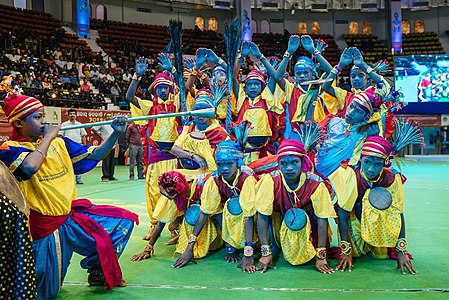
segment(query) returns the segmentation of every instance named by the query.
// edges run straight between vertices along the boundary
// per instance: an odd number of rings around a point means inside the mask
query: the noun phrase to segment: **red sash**
[[[92,206],[92,203],[86,199],[79,199],[72,201],[72,206],[71,217],[87,234],[95,239],[96,243],[96,249],[99,256],[101,267],[104,274],[106,288],[110,289],[121,284],[122,276],[121,270],[110,238],[108,234],[102,226],[89,217],[79,212],[83,212],[103,216],[118,218],[125,218],[133,221],[139,224],[138,215],[122,208],[106,205],[100,205]],[[55,217],[45,216],[35,211],[31,211],[30,216],[30,231],[34,240],[47,236],[59,228],[67,219],[69,215]]]

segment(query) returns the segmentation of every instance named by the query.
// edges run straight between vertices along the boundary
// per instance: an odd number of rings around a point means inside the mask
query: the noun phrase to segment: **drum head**
[[[174,143],[175,142],[166,142],[154,141],[154,142],[159,149],[169,151],[173,147]]]
[[[18,208],[28,216],[29,216],[30,211],[29,207],[16,179],[10,171],[2,161],[0,161],[0,179],[1,185],[0,187],[1,191],[5,196],[16,204]]]
[[[233,215],[238,215],[242,213],[242,209],[239,202],[239,198],[237,197],[232,197],[227,203],[227,208],[229,212]]]
[[[194,226],[197,222],[201,211],[199,205],[193,205],[189,207],[188,207],[186,211],[184,216],[185,220],[189,225]]]
[[[264,136],[257,136],[255,137],[248,137],[247,142],[251,147],[256,149],[261,147],[265,145],[267,142],[269,138],[270,137]]]
[[[195,161],[188,158],[180,158],[180,162],[181,166],[185,169],[191,170],[195,170],[200,169],[200,168],[199,164]]]
[[[299,208],[293,208],[289,210],[285,213],[284,219],[285,225],[290,229],[294,231],[297,231],[302,229],[307,223],[307,217],[305,211]]]
[[[381,187],[378,187],[371,189],[368,196],[368,199],[370,203],[375,209],[382,210],[388,209],[391,205],[392,201],[392,197],[390,192],[386,189]]]

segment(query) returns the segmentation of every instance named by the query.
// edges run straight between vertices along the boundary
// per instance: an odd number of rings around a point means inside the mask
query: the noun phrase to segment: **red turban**
[[[256,80],[262,83],[262,89],[264,89],[266,85],[266,83],[267,75],[257,70],[253,70],[249,72],[245,79],[245,84],[250,80]]]
[[[182,174],[178,172],[174,171],[168,171],[170,172],[163,173],[158,179],[159,188],[162,194],[170,198],[174,198],[174,200],[178,210],[179,211],[185,210],[187,205],[187,198],[185,194],[189,187],[186,177]]]
[[[305,150],[303,143],[297,140],[290,139],[286,139],[284,140],[283,140],[279,147],[277,153],[278,161],[278,163],[281,158],[288,156],[293,156],[298,157],[301,159],[302,165],[302,171],[307,172],[312,170],[312,165],[310,160]]]
[[[11,125],[15,120],[23,119],[27,117],[37,110],[43,108],[43,104],[37,99],[33,97],[24,95],[20,95],[10,94],[5,98],[3,106],[3,110],[8,121]]]
[[[153,87],[154,89],[154,93],[155,93],[158,86],[161,85],[167,85],[169,88],[169,90],[172,94],[173,90],[173,85],[174,87],[173,79],[169,76],[164,73],[159,73],[155,78]]]
[[[388,160],[389,156],[390,156],[392,151],[392,147],[390,143],[384,138],[380,136],[368,136],[363,144],[361,156],[374,156],[379,157],[385,160]]]
[[[364,91],[364,92],[356,94],[353,99],[353,101],[357,104],[366,112],[372,114],[376,111],[377,111],[381,103],[381,98],[377,93],[376,95],[376,91],[374,87],[369,87],[369,88]]]

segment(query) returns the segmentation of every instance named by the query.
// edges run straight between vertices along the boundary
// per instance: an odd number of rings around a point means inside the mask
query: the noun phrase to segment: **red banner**
[[[118,115],[122,115],[126,117],[131,117],[130,113],[129,111],[117,110],[80,109],[76,109],[77,113],[77,121],[84,124],[89,123],[104,121],[107,113],[111,113],[113,117]],[[49,123],[53,123],[58,124],[64,122],[68,120],[68,113],[67,113],[70,108],[65,108],[45,107],[46,117],[46,121]],[[11,127],[3,116],[0,120],[0,144],[8,140],[8,138],[11,132]],[[100,143],[100,139],[96,135],[92,134],[90,128],[86,128],[87,135],[87,145],[97,145]]]

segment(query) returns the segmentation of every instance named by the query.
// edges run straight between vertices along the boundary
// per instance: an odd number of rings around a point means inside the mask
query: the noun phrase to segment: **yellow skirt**
[[[392,205],[388,208],[384,210],[375,209],[370,203],[368,199],[368,192],[362,200],[361,234],[362,239],[369,244],[378,247],[395,247],[398,240],[401,228],[401,213]]]
[[[194,258],[202,258],[206,256],[209,252],[218,249],[222,246],[222,242],[221,235],[219,230],[209,216],[203,228],[197,238],[197,242],[195,244],[193,248]],[[194,226],[189,225],[184,219],[180,227],[179,237],[175,252],[178,253],[184,253],[185,250],[188,244],[188,239],[189,235],[193,232]]]
[[[245,219],[242,212],[238,215],[234,215],[229,212],[227,206],[229,199],[225,204],[223,210],[222,236],[223,241],[224,241],[233,247],[237,249],[243,249],[245,245]]]
[[[307,218],[307,224],[302,229],[295,231],[288,228],[285,224],[285,222],[281,223],[279,234],[280,239],[280,243],[284,257],[290,264],[294,265],[298,265],[303,264],[309,261],[316,256],[316,251],[312,243],[311,227],[308,215]]]
[[[388,258],[388,248],[384,247],[375,247],[369,244],[362,239],[361,228],[361,222],[356,217],[355,213],[351,212],[349,218],[349,225],[350,241],[352,249],[352,257],[359,257],[366,254],[371,252],[372,256],[377,259],[384,259]]]
[[[171,159],[158,162],[148,165],[147,169],[146,180],[146,198],[148,215],[150,219],[151,225],[155,225],[157,222],[157,220],[153,218],[154,211],[158,201],[161,197],[160,190],[159,191],[158,180],[159,176],[166,172],[171,171],[176,169],[178,163],[177,159]]]

